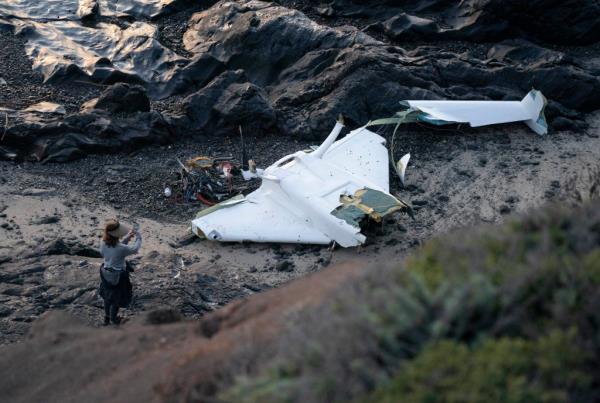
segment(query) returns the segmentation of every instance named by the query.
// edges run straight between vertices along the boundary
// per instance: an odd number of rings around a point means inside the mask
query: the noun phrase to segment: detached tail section
[[[435,125],[442,125],[460,123],[467,123],[472,127],[476,127],[499,124],[522,121],[538,134],[543,135],[547,133],[547,126],[544,114],[546,100],[540,91],[532,90],[520,101],[484,101],[408,100],[401,103],[408,109],[398,113],[396,117],[389,119],[384,119],[372,122],[368,125],[389,124],[399,124],[420,121]]]

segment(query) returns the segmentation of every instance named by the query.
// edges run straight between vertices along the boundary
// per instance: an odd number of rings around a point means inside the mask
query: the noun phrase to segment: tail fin
[[[540,91],[536,90],[531,90],[523,99],[521,103],[531,117],[529,120],[524,121],[533,131],[540,135],[547,134],[548,128],[544,113],[544,110],[547,103],[546,99]]]

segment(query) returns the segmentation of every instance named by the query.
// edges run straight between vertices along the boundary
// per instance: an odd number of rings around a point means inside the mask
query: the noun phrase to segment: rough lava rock
[[[519,0],[470,0],[462,1],[440,0],[409,2],[399,2],[390,0],[374,3],[362,0],[330,0],[319,4],[316,11],[327,17],[345,17],[366,19],[373,22],[386,20],[383,26],[384,31],[392,37],[413,37],[417,39],[465,40],[473,42],[486,42],[521,37],[532,40],[565,45],[583,45],[592,44],[600,40],[600,4],[593,0],[536,0],[524,2]],[[433,23],[426,23],[420,19],[427,19]],[[400,16],[406,12],[409,16]],[[427,29],[423,30],[423,25],[427,25]]]
[[[195,54],[209,54],[226,65],[230,69],[243,68],[247,75],[255,84],[263,86],[276,82],[282,71],[292,66],[312,51],[323,49],[344,49],[356,43],[365,44],[378,44],[376,40],[351,27],[345,27],[334,29],[318,24],[299,11],[279,6],[274,3],[252,0],[250,1],[222,1],[207,10],[193,15],[183,39],[186,49]]]
[[[146,112],[150,112],[150,101],[144,87],[137,85],[132,85],[125,83],[119,83],[109,87],[102,93],[100,97],[91,100],[82,105],[82,112],[89,112],[95,110],[103,110],[113,114],[123,113]]]
[[[119,102],[113,97],[125,88],[123,84],[118,84],[116,91],[109,89],[97,102],[102,109],[87,108],[84,112],[72,114],[66,116],[51,112],[0,110],[6,114],[6,121],[0,157],[7,159],[24,159],[47,162],[52,161],[63,162],[78,158],[88,153],[106,153],[118,150],[127,150],[150,144],[171,142],[173,135],[166,121],[160,113],[153,111],[139,112],[135,110],[145,109],[148,99],[142,96],[134,86],[124,93],[124,101],[130,101],[130,105]],[[109,111],[122,112],[115,114]],[[125,114],[126,109],[129,113]]]
[[[234,132],[240,125],[254,133],[269,132],[276,124],[276,114],[267,98],[265,91],[256,85],[249,83],[243,71],[226,71],[203,88],[186,98],[184,102],[185,117],[180,117],[176,125],[180,127],[193,127],[197,130],[215,134],[219,133]]]
[[[87,104],[82,112],[61,117],[49,112],[29,111],[5,111],[8,123],[0,149],[0,156],[6,159],[26,158],[44,161],[67,161],[88,153],[108,152],[152,143],[172,141],[176,136],[198,133],[213,135],[232,133],[240,124],[258,135],[270,132],[313,140],[323,139],[340,113],[350,126],[360,126],[372,119],[389,116],[399,109],[399,101],[407,99],[459,99],[519,100],[533,88],[541,90],[550,102],[546,111],[551,127],[556,118],[557,128],[579,130],[584,126],[581,114],[596,110],[600,104],[600,72],[595,51],[565,46],[595,43],[599,40],[600,6],[594,1],[533,1],[526,4],[517,1],[469,0],[460,3],[442,0],[406,4],[390,1],[376,3],[356,0],[332,0],[315,7],[310,4],[285,1],[275,3],[253,0],[222,1],[192,15],[182,39],[184,48],[192,56],[165,62],[169,70],[148,90],[151,97],[172,96],[167,102],[174,105],[165,115],[149,110],[149,101],[139,87],[120,84],[109,89],[98,99]],[[287,8],[285,4],[323,15],[319,23],[298,10]],[[335,16],[355,25],[340,25]],[[135,63],[149,57],[145,52]]]
[[[437,34],[439,29],[434,20],[414,16],[404,13],[403,13],[387,20],[381,25],[379,25],[388,36],[394,40],[417,39],[430,38]]]

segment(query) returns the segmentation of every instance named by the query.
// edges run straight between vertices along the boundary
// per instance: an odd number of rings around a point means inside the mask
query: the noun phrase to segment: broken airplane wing
[[[261,187],[245,197],[240,196],[202,211],[192,222],[192,230],[197,235],[212,240],[327,244],[334,241],[344,247],[357,246],[366,241],[358,223],[365,216],[379,221],[385,215],[398,210],[410,210],[409,206],[388,193],[389,189],[389,162],[385,139],[363,127],[351,132],[341,140],[335,141],[344,126],[338,122],[326,140],[313,152],[300,151],[282,158],[266,169],[262,175]]]

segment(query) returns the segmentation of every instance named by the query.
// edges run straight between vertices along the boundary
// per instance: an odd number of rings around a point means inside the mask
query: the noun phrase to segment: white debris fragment
[[[405,155],[397,162],[396,167],[399,176],[402,184],[404,187],[405,181],[405,174],[410,158],[410,153],[409,153]]]

